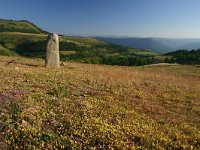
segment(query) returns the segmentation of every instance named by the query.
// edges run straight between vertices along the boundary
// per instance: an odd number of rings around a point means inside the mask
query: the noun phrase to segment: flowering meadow
[[[187,150],[200,149],[200,67],[196,66],[184,66],[180,65],[172,66],[123,67],[117,66],[105,66],[67,62],[59,69],[45,69],[43,59],[31,59],[19,57],[6,57],[0,56],[0,149],[31,150],[43,149],[47,150],[64,149],[132,149],[174,149],[183,149]]]

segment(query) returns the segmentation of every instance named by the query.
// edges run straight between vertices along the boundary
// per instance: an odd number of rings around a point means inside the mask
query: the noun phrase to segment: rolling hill
[[[0,32],[16,32],[31,33],[47,33],[47,32],[39,28],[39,27],[32,23],[26,20],[18,20],[20,21],[14,20],[10,20],[0,19]]]
[[[107,43],[93,38],[82,38],[59,35],[60,43],[60,52],[61,60],[66,61],[76,61],[86,63],[102,64],[131,66],[132,65],[142,65],[160,62],[164,60],[161,55],[149,51],[136,49],[118,45],[114,44]],[[0,32],[0,42],[1,48],[0,55],[12,55],[14,54],[29,57],[37,57],[44,58],[45,53],[44,50],[45,50],[47,33],[35,25],[34,25],[28,21],[19,21],[5,20],[1,20],[0,30],[4,32]]]
[[[200,48],[200,39],[189,39],[163,38],[129,38],[111,37],[94,37],[97,39],[102,41],[111,43],[115,44],[119,44],[122,45],[139,49],[145,49],[154,52],[163,54],[166,53],[177,50],[178,49],[187,49],[189,50],[196,49]]]

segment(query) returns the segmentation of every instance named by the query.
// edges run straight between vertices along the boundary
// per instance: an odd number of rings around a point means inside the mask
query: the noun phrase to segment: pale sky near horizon
[[[45,30],[52,32],[69,35],[92,36],[100,35],[107,36],[125,36],[148,37],[161,37],[184,38],[200,38],[200,0],[56,0],[0,0],[1,3],[0,8],[0,18],[6,19],[29,20]]]

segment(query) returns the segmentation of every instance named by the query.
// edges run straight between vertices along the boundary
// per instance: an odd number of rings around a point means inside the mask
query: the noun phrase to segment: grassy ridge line
[[[190,76],[194,73],[199,74],[200,68],[185,66],[167,66],[162,69],[158,66],[148,67],[120,67],[104,66],[74,63],[68,63],[59,70],[48,70],[44,68],[44,61],[40,59],[30,59],[18,57],[0,57],[0,69],[1,71],[0,78],[4,79],[0,84],[0,93],[10,95],[10,101],[1,101],[1,116],[4,121],[0,123],[0,127],[6,125],[7,139],[1,133],[0,137],[4,143],[6,142],[14,147],[24,147],[29,150],[34,147],[42,149],[46,148],[53,149],[69,148],[80,149],[94,149],[102,148],[107,149],[111,148],[120,149],[188,149],[192,148],[196,149],[200,149],[200,135],[199,131],[200,127],[200,121],[199,117],[200,111],[199,91],[200,77]],[[6,65],[9,60],[14,60],[18,63],[13,63]],[[17,128],[12,126],[13,122],[17,124]],[[178,72],[177,74],[172,72]],[[25,143],[20,142],[21,140]]]
[[[93,45],[101,44],[105,44],[105,42],[99,41],[93,38],[84,38],[74,37],[68,36],[64,36],[63,38],[66,39],[77,42],[88,45],[92,46]],[[62,40],[62,36],[61,38]]]
[[[19,34],[27,36],[29,35],[36,36],[44,36],[42,35],[49,33],[41,29],[36,25],[30,22],[31,21],[23,20],[12,20],[0,19],[0,32],[7,32],[9,36],[10,35],[15,34],[13,35]],[[60,39],[61,41],[66,40],[72,42],[73,42],[89,45],[94,44],[105,43],[103,42],[97,41],[96,39],[90,38],[83,38],[73,37],[67,36],[69,37],[63,36],[59,36],[62,38]],[[35,35],[37,34],[42,34],[40,35]],[[6,34],[4,33],[0,33],[1,34]]]
[[[26,20],[10,20],[0,19],[0,32],[16,32],[31,33],[47,33],[47,32],[39,28],[39,27],[32,23]]]

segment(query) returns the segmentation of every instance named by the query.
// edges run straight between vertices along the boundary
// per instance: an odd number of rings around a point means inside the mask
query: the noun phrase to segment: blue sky
[[[42,28],[51,32],[55,32],[70,35],[82,35],[80,36],[93,35],[118,36],[156,37],[163,37],[200,38],[200,0],[0,0],[0,18],[9,19],[26,19],[36,24]]]

